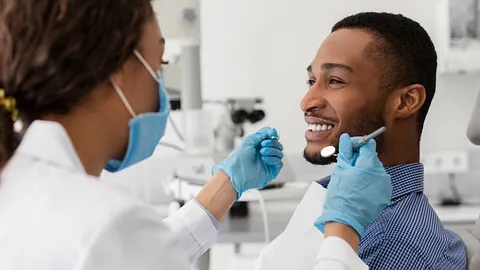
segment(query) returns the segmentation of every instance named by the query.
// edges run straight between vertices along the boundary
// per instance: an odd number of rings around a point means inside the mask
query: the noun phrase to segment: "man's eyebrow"
[[[164,38],[162,38],[164,37],[160,38],[160,44],[165,45],[166,42]]]
[[[346,70],[353,73],[355,71],[349,66],[344,64],[334,63],[325,63],[320,67],[324,70],[326,70],[337,69],[337,68]]]
[[[349,66],[344,64],[334,63],[324,63],[326,64],[322,64],[321,68],[324,70],[329,70],[338,68],[347,70],[348,71],[353,73],[355,71]],[[306,68],[307,72],[312,72],[312,66],[310,65]]]

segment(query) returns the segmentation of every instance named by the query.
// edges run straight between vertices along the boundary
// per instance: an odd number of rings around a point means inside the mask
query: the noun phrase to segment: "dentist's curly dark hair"
[[[154,13],[149,0],[0,0],[0,78],[7,95],[15,98],[21,119],[28,123],[46,116],[66,114],[85,100],[96,86],[108,82],[109,76],[122,66],[132,55],[141,38],[143,26],[154,17]],[[13,142],[7,138],[13,138],[13,122],[7,120],[8,114],[2,113],[0,129],[2,141],[4,150],[12,151]],[[7,157],[13,153],[6,153]]]

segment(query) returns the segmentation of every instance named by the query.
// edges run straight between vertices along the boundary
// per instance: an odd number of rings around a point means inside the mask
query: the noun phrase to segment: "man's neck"
[[[382,163],[386,167],[403,164],[418,163],[420,159],[420,152],[418,144],[418,139],[412,139],[411,140],[412,136],[405,136],[406,134],[402,136],[396,136],[401,138],[395,138],[392,140],[386,140],[386,143],[379,145],[377,149],[379,154],[379,158]]]
[[[407,155],[403,156],[397,156],[391,155],[390,153],[385,155],[380,154],[379,157],[380,160],[384,166],[385,167],[389,167],[397,165],[405,164],[418,163],[419,161],[419,154],[413,154],[410,156]]]

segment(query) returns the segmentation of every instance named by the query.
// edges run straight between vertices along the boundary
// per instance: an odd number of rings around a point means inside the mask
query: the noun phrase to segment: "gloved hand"
[[[223,161],[212,168],[212,175],[219,169],[223,170],[231,179],[233,186],[238,193],[237,200],[241,197],[244,191],[251,189],[259,189],[263,188],[269,183],[277,177],[283,165],[282,159],[283,157],[283,146],[279,141],[270,139],[273,136],[278,137],[277,131],[272,128],[264,128],[251,135],[247,136],[235,150]]]
[[[323,234],[326,222],[338,222],[349,226],[356,230],[361,240],[365,227],[368,225],[390,204],[392,195],[392,189],[391,178],[384,169],[383,165],[377,157],[376,146],[376,142],[371,140],[357,151],[353,150],[352,142],[358,138],[351,138],[348,134],[344,134],[340,137],[339,150],[339,155],[337,158],[337,164],[332,174],[327,193],[322,215],[316,220],[315,225]]]

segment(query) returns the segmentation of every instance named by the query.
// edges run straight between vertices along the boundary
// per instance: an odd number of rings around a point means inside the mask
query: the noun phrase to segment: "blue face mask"
[[[159,89],[160,106],[158,112],[146,113],[138,115],[134,112],[127,100],[123,92],[113,80],[111,80],[112,84],[130,113],[131,113],[133,118],[129,122],[129,141],[126,153],[123,160],[110,160],[106,166],[105,169],[110,172],[115,172],[133,165],[151,156],[160,140],[164,135],[170,110],[170,102],[165,87],[164,79],[163,75],[157,75],[141,55],[136,50],[135,52],[136,56],[158,83]]]

